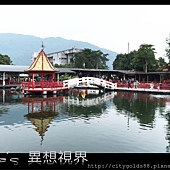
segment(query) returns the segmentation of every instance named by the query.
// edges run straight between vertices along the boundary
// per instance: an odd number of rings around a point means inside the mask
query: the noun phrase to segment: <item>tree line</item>
[[[163,57],[159,57],[157,60],[155,57],[155,48],[150,44],[141,44],[138,50],[131,51],[130,53],[126,54],[118,54],[112,65],[113,65],[113,69],[122,70],[132,70],[148,72],[149,71],[162,71],[163,69],[168,67],[168,63],[166,63],[164,58]]]
[[[163,69],[167,69],[169,72],[170,54],[170,35],[169,37],[165,39],[167,46],[165,49],[165,57],[167,57],[169,61],[168,64],[165,60],[165,58],[161,57],[160,56],[157,60],[155,57],[155,50],[154,45],[150,44],[142,44],[140,45],[138,50],[131,51],[130,53],[126,54],[118,54],[113,62],[113,69],[122,70],[132,70],[148,72],[149,71],[162,71]]]
[[[150,44],[141,44],[138,50],[136,50],[132,51],[127,54],[118,54],[113,62],[112,67],[113,65],[113,70],[131,70],[148,72],[149,71],[161,71],[166,68],[169,68],[169,64],[165,61],[165,58],[161,57],[157,58],[156,60],[155,54],[155,50],[154,45]],[[71,60],[70,64],[68,65],[64,65],[64,67],[65,67],[85,68],[90,69],[108,69],[108,67],[105,63],[109,60],[107,58],[108,54],[103,53],[99,50],[95,51],[87,48],[80,52],[76,53]],[[170,38],[169,36],[166,40],[167,47],[165,48],[166,56],[170,61]]]
[[[165,68],[169,68],[169,64],[165,61],[165,58],[161,57],[160,56],[157,60],[155,57],[155,50],[154,45],[150,44],[141,44],[138,50],[136,50],[132,51],[127,54],[118,54],[113,62],[112,67],[113,65],[113,70],[132,70],[148,72],[149,71],[161,71]],[[81,51],[74,54],[74,56],[70,59],[70,63],[66,65],[60,65],[56,64],[55,67],[68,67],[77,68],[96,69],[108,69],[108,67],[106,63],[109,59],[107,58],[108,54],[104,54],[102,51],[98,50],[93,50],[86,48]],[[0,64],[9,65],[13,64],[9,56],[0,54]],[[165,48],[166,56],[164,57],[168,57],[168,58],[170,62],[170,35],[166,40],[167,47]]]

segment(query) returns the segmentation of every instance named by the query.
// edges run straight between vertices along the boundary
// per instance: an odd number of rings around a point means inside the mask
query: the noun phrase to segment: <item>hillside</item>
[[[87,42],[71,40],[69,40],[59,37],[53,37],[41,38],[34,36],[18,34],[10,33],[0,33],[0,53],[3,55],[8,55],[11,59],[14,65],[30,65],[31,63],[31,58],[34,52],[38,52],[41,48],[42,42],[44,43],[45,49],[46,54],[54,52],[56,52],[72,48],[73,46],[76,48],[84,49],[85,48],[89,48],[93,50],[99,50],[103,52],[105,54],[109,54],[108,56],[109,62],[108,60],[107,64],[111,70],[112,68],[112,64],[117,54],[118,53],[99,47],[94,45]]]

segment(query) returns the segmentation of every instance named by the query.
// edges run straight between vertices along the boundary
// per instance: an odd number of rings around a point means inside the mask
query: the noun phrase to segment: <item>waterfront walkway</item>
[[[80,78],[76,78],[64,81],[65,86],[69,88],[91,88],[95,89],[97,88],[101,89],[105,91],[123,91],[140,92],[154,93],[161,94],[170,94],[170,84],[166,83],[152,83],[154,82],[147,83],[141,82],[143,83],[139,83],[137,88],[135,88],[133,82],[131,83],[131,87],[133,88],[128,88],[128,84],[127,83],[123,84],[124,83],[118,82],[114,83],[109,81],[93,77],[84,77]]]
[[[161,94],[170,94],[170,90],[162,89],[157,89],[143,88],[135,88],[131,87],[133,88],[122,87],[118,87],[113,90],[115,91],[123,91],[138,92],[150,93]]]
[[[56,82],[22,82],[22,84],[21,89],[24,94],[31,93],[42,92],[40,93],[46,94],[49,92],[57,93],[57,92],[65,90],[68,90],[72,88],[89,89],[98,89],[102,91],[102,92],[109,91],[122,91],[141,92],[149,93],[166,94],[170,94],[170,85],[167,83],[139,83],[137,88],[134,87],[133,83],[131,83],[132,88],[128,88],[127,82],[126,84],[122,84],[121,82],[116,82],[116,83],[98,78],[94,77],[83,77],[81,78],[75,78],[67,80]]]
[[[153,83],[155,82],[145,83],[146,82],[139,83],[137,88],[135,88],[133,83],[131,83],[131,88],[128,88],[128,84],[126,84],[128,83],[124,84],[120,82],[118,82],[116,88],[113,90],[118,91],[125,91],[140,92],[150,93],[163,94],[170,94],[170,84],[168,83],[155,83],[157,82]]]

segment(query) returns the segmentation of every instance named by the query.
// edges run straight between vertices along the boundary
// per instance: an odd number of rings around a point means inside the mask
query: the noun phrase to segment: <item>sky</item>
[[[169,38],[170,32],[170,5],[0,5],[0,33],[14,33],[27,35],[31,35],[42,38],[53,37],[59,37],[72,40],[87,42],[105,49],[124,54],[134,50],[138,50],[141,44],[149,44],[154,45],[156,58],[163,57],[167,60],[165,49],[167,47],[166,38]]]

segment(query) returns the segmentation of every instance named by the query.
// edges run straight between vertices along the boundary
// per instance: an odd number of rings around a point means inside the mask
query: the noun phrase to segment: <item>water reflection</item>
[[[24,115],[36,128],[34,129],[38,132],[41,137],[41,143],[42,145],[43,137],[48,129],[50,124],[54,119],[57,114],[58,114],[56,111],[56,106],[58,99],[58,97],[50,97],[38,96],[30,97],[24,96],[22,99],[22,103],[28,105],[28,114]]]
[[[44,150],[49,150],[53,147],[58,147],[59,146],[64,148],[68,145],[74,150],[83,148],[88,151],[95,151],[99,150],[109,152],[146,152],[170,152],[170,95],[155,95],[144,93],[118,92],[111,92],[102,94],[97,91],[89,91],[85,90],[71,89],[67,94],[47,95],[25,95],[17,93],[11,93],[10,91],[0,92],[0,106],[0,131],[2,135],[5,134],[5,140],[0,139],[0,150],[4,150],[2,146],[6,146],[5,151],[9,149],[13,145],[14,151],[19,149],[23,146],[22,150],[26,151],[35,149],[38,145],[35,143],[40,143]],[[21,144],[15,146],[11,139]],[[6,145],[5,141],[12,145]],[[30,145],[25,144],[32,141]],[[34,140],[38,136],[38,141]],[[33,131],[36,132],[34,136]],[[24,134],[30,134],[27,136]]]
[[[115,93],[113,101],[116,106],[119,113],[123,114],[128,117],[128,120],[132,118],[133,118],[137,119],[140,125],[143,130],[146,130],[146,128],[153,128],[157,125],[156,122],[161,116],[161,118],[165,118],[167,120],[167,124],[165,125],[166,131],[166,135],[165,139],[169,142],[166,148],[166,152],[170,152],[170,111],[169,105],[170,103],[170,96],[168,95],[157,95],[142,93],[134,93],[122,92],[118,92],[120,93]]]
[[[166,152],[170,152],[170,112],[166,115],[165,116],[165,117],[168,123],[166,126],[167,136],[166,134],[166,139],[168,142],[168,144],[166,148]]]
[[[21,103],[22,99],[22,94],[16,91],[15,92],[13,91],[2,89],[0,91],[0,107],[1,105],[0,110],[0,117],[4,114],[8,114],[8,113],[10,109],[8,106],[11,105],[18,105],[16,104]]]
[[[68,95],[55,95],[51,96],[41,95],[37,95],[23,96],[22,99],[22,103],[23,105],[27,105],[28,111],[28,113],[24,115],[35,127],[35,131],[38,132],[41,137],[41,145],[43,141],[45,134],[48,130],[48,129],[54,120],[57,121],[61,121],[71,119],[79,119],[79,118],[88,120],[89,118],[94,117],[100,117],[100,116],[107,107],[105,103],[107,99],[108,100],[109,100],[113,99],[114,93],[100,94],[94,90],[93,91],[89,90],[70,90]],[[81,95],[84,94],[85,92],[85,95]]]
[[[87,120],[92,117],[100,117],[107,108],[106,100],[107,101],[111,101],[113,99],[114,95],[114,93],[113,92],[102,94],[99,93],[98,90],[92,90],[94,91],[88,90],[79,90],[75,89],[70,91],[70,95],[68,97],[68,111],[67,111],[71,116],[78,117],[80,116],[87,119],[85,120]],[[84,94],[82,98],[82,93],[85,93],[86,98],[85,96],[84,98]]]
[[[8,90],[2,89],[0,91],[0,105],[1,103],[4,104],[11,104],[20,103],[22,99],[22,96],[24,96],[20,93],[21,92]]]
[[[170,102],[170,99],[166,98],[163,98],[161,99],[156,96],[147,94],[145,93],[132,93],[124,92],[120,92],[115,94],[113,101],[117,108],[117,111],[122,114],[123,114],[129,118],[137,119],[141,127],[141,128],[145,129],[145,127],[153,128],[155,126],[156,114],[157,109],[159,109],[160,112],[162,107],[163,108],[165,107],[165,103],[169,100]]]

